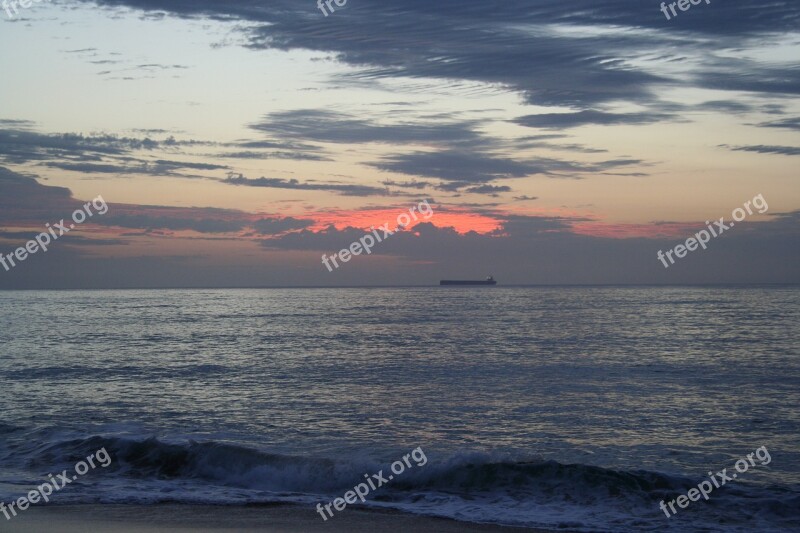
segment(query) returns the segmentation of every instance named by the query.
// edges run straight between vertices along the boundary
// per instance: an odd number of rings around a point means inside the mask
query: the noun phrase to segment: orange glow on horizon
[[[409,209],[392,209],[380,208],[370,210],[336,211],[311,214],[307,217],[313,219],[316,223],[308,229],[312,231],[320,231],[332,225],[339,230],[349,227],[361,228],[366,230],[372,227],[376,228],[388,223],[391,230],[398,226],[398,217],[404,214],[409,215]],[[456,232],[463,234],[473,231],[483,234],[489,233],[502,228],[502,220],[485,215],[449,208],[442,210],[433,207],[433,214],[426,219],[425,213],[421,214],[415,211],[417,221],[411,216],[411,220],[407,227],[411,228],[423,222],[429,222],[437,227],[442,228],[452,227]]]

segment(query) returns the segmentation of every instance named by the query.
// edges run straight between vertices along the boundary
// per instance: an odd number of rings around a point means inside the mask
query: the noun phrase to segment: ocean
[[[95,468],[52,496],[50,505],[178,502],[201,504],[329,503],[376,472],[389,473],[391,464],[419,447],[427,457],[370,494],[364,505],[468,521],[580,531],[800,531],[800,288],[796,286],[744,287],[542,287],[56,291],[0,292],[0,501],[11,502],[103,447],[113,460],[107,468]],[[771,459],[745,461],[746,471],[668,518],[658,502],[674,500],[722,469],[734,474],[737,462],[763,447]]]

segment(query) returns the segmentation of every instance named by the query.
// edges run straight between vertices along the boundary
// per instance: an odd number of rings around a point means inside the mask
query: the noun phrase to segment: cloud
[[[279,218],[275,217],[273,218],[263,218],[256,221],[252,224],[255,230],[262,234],[275,235],[283,233],[288,231],[306,229],[314,224],[314,220],[307,220],[290,217]]]
[[[483,216],[497,228],[482,233],[448,227],[447,220],[456,223],[476,216],[476,212],[436,204],[434,218],[391,237],[375,248],[374,255],[359,257],[330,277],[320,262],[320,254],[341,250],[365,234],[362,228],[332,225],[311,232],[312,219],[247,214],[236,210],[109,204],[109,211],[63,241],[75,246],[57,246],[10,272],[0,272],[0,288],[36,288],[277,285],[434,284],[443,277],[473,277],[493,273],[503,283],[651,283],[800,282],[796,266],[800,258],[800,211],[775,213],[770,221],[737,223],[735,230],[665,271],[655,253],[670,248],[687,235],[663,237],[666,223],[613,228],[584,216],[513,215],[506,212],[484,210]],[[46,223],[65,217],[82,204],[66,189],[41,185],[31,178],[0,167],[0,228],[15,228],[0,231],[2,242],[13,244],[24,240]],[[339,219],[367,222],[393,213],[340,213]],[[124,255],[103,255],[103,248],[126,243]],[[702,229],[706,225],[698,220],[696,225],[682,223],[681,228]],[[186,232],[199,232],[206,237],[187,237]],[[188,241],[196,243],[190,252],[183,251]],[[261,256],[253,249],[260,243]],[[120,231],[120,227],[143,231]]]
[[[139,64],[134,67],[138,69],[149,70],[167,70],[176,69],[180,70],[184,69],[188,69],[190,67],[183,65],[175,65],[177,64],[170,65],[166,65],[160,64],[153,63],[149,64]]]
[[[0,119],[0,128],[7,128],[28,129],[34,127],[35,123],[32,121],[27,120],[5,119]]]
[[[504,283],[526,282],[549,283],[648,283],[652,284],[750,282],[768,279],[790,282],[800,280],[797,269],[784,262],[800,260],[800,212],[787,213],[771,222],[750,222],[743,225],[741,232],[733,232],[725,239],[714,240],[707,250],[693,254],[667,271],[657,259],[657,251],[668,249],[675,245],[675,237],[621,238],[575,233],[574,225],[593,223],[587,218],[505,215],[501,229],[489,234],[459,233],[450,228],[438,227],[431,223],[418,224],[413,231],[394,236],[377,246],[374,253],[394,258],[397,271],[413,265],[415,274],[429,275],[428,284],[449,275],[471,277],[493,273]],[[264,242],[264,246],[270,249],[322,251],[330,253],[346,247],[364,234],[363,230],[348,228],[340,230],[330,227],[319,233],[302,231]],[[357,258],[331,280],[331,284],[366,276],[373,259],[365,256]],[[649,234],[658,235],[657,224],[652,224]],[[639,227],[636,232],[647,234],[647,227]],[[697,230],[706,226],[701,222],[697,222]]]
[[[445,183],[438,186],[441,190],[455,191],[474,184],[485,184],[499,179],[520,178],[536,175],[544,175],[550,177],[565,177],[576,178],[579,173],[596,172],[627,165],[642,164],[642,160],[630,159],[619,159],[587,164],[581,164],[549,158],[534,158],[525,161],[521,161],[489,154],[449,150],[436,152],[418,152],[385,156],[381,161],[369,164],[381,170],[416,176],[442,179]]]
[[[147,231],[163,230],[182,231],[194,231],[200,233],[228,233],[242,231],[250,222],[239,212],[230,212],[209,208],[202,209],[194,208],[177,208],[153,206],[125,206],[117,204],[109,204],[109,212],[96,222],[106,226],[141,229]]]
[[[409,154],[385,156],[381,161],[368,164],[376,168],[416,176],[434,177],[463,184],[458,186],[445,185],[445,190],[453,190],[471,182],[485,182],[501,178],[526,176],[554,171],[578,171],[580,166],[557,160],[536,159],[533,164],[490,153],[490,151],[542,148],[578,153],[602,153],[607,152],[574,144],[551,144],[542,142],[535,136],[524,137],[525,141],[513,140],[490,136],[478,130],[482,122],[474,120],[457,120],[454,112],[424,117],[408,118],[405,123],[383,124],[341,113],[324,110],[307,109],[274,113],[266,116],[261,123],[251,125],[252,128],[290,143],[311,142],[357,145],[369,143],[380,143],[392,145],[421,145],[438,148],[436,152],[416,152]],[[421,188],[419,181],[398,183],[400,188]],[[560,138],[564,136],[537,137],[540,138]],[[387,180],[384,184],[395,183]]]
[[[516,147],[521,150],[536,148],[541,148],[558,151],[564,151],[574,153],[594,154],[603,153],[608,153],[608,150],[587,147],[583,145],[566,143],[559,144],[537,141],[524,141],[519,138],[516,142]]]
[[[696,108],[700,110],[724,113],[731,113],[740,114],[749,112],[753,110],[753,106],[749,104],[737,101],[729,100],[717,100],[713,101],[708,101],[696,106]]]
[[[125,246],[131,244],[129,240],[123,239],[109,239],[79,236],[74,234],[69,234],[68,239],[64,239],[62,243],[69,246]],[[40,231],[31,232],[17,231],[19,232],[0,231],[0,240],[9,241],[9,249],[23,246],[41,233],[46,230],[42,227]]]
[[[108,134],[84,135],[75,133],[45,134],[30,130],[30,121],[6,121],[6,129],[0,122],[0,162],[14,164],[37,163],[46,167],[87,174],[117,174],[167,176],[189,178],[203,177],[187,173],[184,171],[203,171],[230,170],[229,166],[224,164],[156,158],[156,154],[170,153],[199,146],[212,146],[216,143],[197,140],[177,140],[172,136],[160,139],[130,137]],[[133,153],[153,153],[153,159],[133,156]]]
[[[481,185],[467,188],[464,192],[476,194],[485,194],[490,196],[495,197],[499,196],[498,193],[505,192],[511,192],[512,188],[506,186]]]
[[[198,170],[229,170],[229,166],[205,163],[182,162],[163,160],[148,161],[128,157],[124,159],[128,164],[51,162],[43,163],[48,167],[88,174],[96,173],[105,174],[131,174],[184,177],[199,177],[175,172],[183,169]]]
[[[744,91],[771,98],[800,94],[800,72],[788,60],[784,63],[753,59],[755,47],[782,47],[800,23],[800,5],[790,0],[778,0],[755,10],[747,0],[727,0],[724,6],[710,5],[668,24],[656,6],[624,0],[558,2],[554,1],[506,0],[501,7],[483,0],[444,0],[433,3],[420,0],[397,0],[390,3],[364,0],[333,21],[311,7],[293,0],[274,0],[268,4],[211,0],[188,3],[163,0],[100,0],[100,6],[129,7],[150,13],[218,20],[240,20],[246,48],[286,51],[309,50],[349,68],[329,80],[329,87],[376,87],[386,80],[405,80],[409,91],[425,92],[436,86],[452,93],[469,86],[471,93],[516,92],[524,103],[580,109],[568,116],[530,118],[529,126],[556,128],[594,124],[646,124],[679,119],[660,98],[673,89],[709,88],[727,92]],[[315,142],[346,143],[434,142],[438,143],[477,142],[459,137],[477,134],[469,124],[419,124],[377,123],[325,109],[306,111],[289,111],[272,114],[253,125],[255,129],[279,137],[284,134],[303,137]],[[695,106],[694,110],[744,114],[748,105],[724,97]],[[646,108],[641,113],[613,113],[598,110],[611,104],[627,104]],[[723,50],[745,50],[734,57]]]
[[[73,199],[69,190],[65,188],[41,185],[32,177],[16,173],[5,167],[0,167],[0,224],[32,222],[41,225],[48,222],[53,212],[62,213],[69,213],[80,204]]]
[[[305,49],[334,54],[337,60],[358,69],[348,77],[351,82],[389,78],[460,80],[504,87],[522,94],[527,102],[548,105],[590,105],[617,100],[642,101],[650,99],[652,84],[666,80],[643,69],[634,69],[619,60],[632,50],[665,45],[669,39],[630,32],[616,32],[610,36],[584,33],[580,38],[556,31],[552,26],[560,24],[596,25],[658,23],[651,9],[618,1],[599,7],[585,0],[572,5],[548,3],[537,6],[522,0],[510,0],[502,6],[484,2],[446,0],[433,4],[415,0],[400,0],[389,5],[383,2],[363,2],[332,24],[313,9],[287,0],[277,0],[268,6],[218,1],[205,1],[192,4],[137,0],[106,0],[103,5],[126,5],[147,10],[163,10],[181,16],[230,17],[256,22],[246,30],[250,48],[290,50]],[[523,27],[536,28],[536,31],[521,31]]]
[[[328,143],[360,144],[365,143],[449,143],[479,140],[480,135],[473,130],[477,123],[473,121],[446,124],[426,123],[379,124],[340,113],[323,110],[310,109],[279,112],[266,115],[262,122],[250,125],[252,129],[263,132],[276,137]]]
[[[637,125],[648,124],[673,119],[672,115],[660,113],[630,113],[624,114],[610,113],[593,110],[586,110],[570,113],[552,113],[522,116],[511,121],[522,126],[550,129],[557,129],[572,128],[585,125]]]
[[[324,156],[300,152],[276,151],[268,152],[246,151],[239,151],[237,152],[229,152],[216,155],[216,157],[236,159],[268,160],[270,159],[308,161],[331,161],[331,158]]]
[[[313,145],[291,141],[261,140],[245,140],[226,145],[242,148],[267,149],[279,149],[289,151],[295,151],[318,150],[318,148]]]
[[[759,153],[764,154],[776,154],[792,156],[796,156],[800,155],[800,147],[779,146],[769,145],[755,145],[751,146],[745,146],[731,147],[731,151],[742,151]]]
[[[336,192],[345,196],[390,196],[391,194],[388,189],[375,187],[364,185],[358,185],[331,183],[325,183],[301,182],[295,179],[268,178],[264,177],[253,179],[249,179],[240,174],[236,175],[232,175],[222,181],[225,183],[240,186],[302,190],[311,190]]]
[[[800,71],[795,64],[787,62],[783,64],[776,64],[762,63],[742,57],[723,57],[713,56],[706,60],[706,64],[703,68],[695,77],[695,84],[702,88],[729,91],[743,91],[768,95],[800,95]]]
[[[800,91],[800,73],[795,65],[776,61],[800,22],[800,4],[793,0],[777,0],[757,6],[746,0],[711,3],[666,24],[655,4],[625,1],[486,0],[361,0],[336,17],[323,18],[312,3],[278,0],[268,2],[133,0],[100,0],[85,6],[131,7],[143,11],[145,21],[171,16],[203,18],[209,25],[234,19],[250,50],[313,50],[315,58],[338,62],[339,71],[321,87],[396,89],[417,93],[423,106],[458,93],[470,95],[514,93],[520,103],[557,106],[566,113],[517,112],[519,126],[568,129],[586,125],[626,126],[679,120],[682,112],[774,113],[761,127],[800,132],[800,119],[785,117],[791,97]],[[29,121],[0,121],[0,161],[9,164],[34,164],[92,174],[212,172],[236,167],[229,159],[276,159],[321,161],[359,145],[377,143],[394,148],[388,156],[369,151],[371,167],[411,178],[366,184],[233,176],[229,185],[329,192],[343,195],[388,196],[430,188],[506,197],[526,177],[576,178],[642,164],[640,160],[614,154],[599,162],[585,163],[527,155],[519,150],[545,149],[591,153],[603,152],[554,135],[507,140],[487,134],[510,126],[460,118],[458,113],[422,116],[414,105],[370,118],[367,102],[354,113],[340,108],[285,111],[264,116],[249,130],[256,139],[216,145],[226,151],[224,163],[174,155],[181,141],[98,135],[36,133]],[[665,273],[655,259],[655,248],[670,242],[649,238],[611,239],[598,235],[576,235],[575,224],[598,224],[567,217],[503,217],[503,228],[493,235],[465,234],[431,224],[401,235],[378,252],[396,259],[387,271],[363,268],[354,260],[336,280],[396,281],[427,274],[434,282],[442,272],[470,268],[503,271],[502,279],[541,282],[648,282],[796,280],[798,213],[777,214],[770,222],[750,223]],[[286,218],[229,211],[113,204],[107,223],[128,224],[150,240],[152,231],[199,231],[228,244],[228,233],[264,230],[263,238],[287,256],[277,255],[274,263],[321,245],[341,248],[339,241],[357,233],[311,231],[301,215]],[[264,270],[243,268],[242,258],[209,248],[217,263],[199,261],[177,265],[173,257],[152,263],[137,260],[87,263],[70,256],[65,264],[47,257],[40,284],[60,275],[102,272],[106,277],[129,282],[201,279],[217,285],[231,279],[243,283],[265,280]],[[68,190],[43,186],[31,177],[1,169],[0,174],[0,218],[6,223],[39,223],[63,216],[77,203]],[[322,267],[294,256],[283,267],[270,265],[273,280],[320,280],[303,272]],[[770,145],[736,146],[730,150],[767,154],[798,155],[787,139]],[[695,88],[718,88],[716,99],[697,105],[683,103],[670,106],[662,97],[705,94]],[[176,65],[139,65],[142,69],[169,76]],[[424,265],[421,270],[403,269],[408,264]],[[337,144],[326,153],[318,144]]]
[[[143,138],[129,137],[105,134],[95,135],[86,135],[75,133],[45,134],[16,127],[0,129],[0,162],[19,164],[42,161],[52,161],[59,164],[65,159],[92,160],[96,161],[103,157],[123,156],[135,151],[154,151],[160,149],[173,149],[180,146],[190,146],[206,144],[201,141],[190,140],[180,141],[171,137],[161,140],[154,140],[147,137]]]
[[[188,230],[203,233],[220,233],[241,231],[250,225],[254,216],[240,211],[211,208],[194,208],[109,204],[109,210],[105,215],[91,219],[92,224],[108,227],[136,228],[147,231],[160,230]],[[0,167],[0,227],[19,227],[28,226],[40,231],[46,224],[70,217],[75,210],[81,208],[84,202],[74,198],[69,189],[39,184],[34,178]]]
[[[180,169],[209,170],[213,170],[228,169],[228,166],[208,163],[201,163],[185,162],[165,160],[157,160],[152,163],[156,168],[169,170]]]
[[[710,86],[726,90],[753,90],[768,93],[797,94],[797,72],[743,58],[720,57],[707,47],[712,41],[717,49],[741,49],[742,43],[777,42],[773,36],[795,32],[800,22],[800,4],[792,0],[777,0],[754,8],[749,0],[727,0],[724,5],[706,5],[668,24],[655,4],[613,0],[598,4],[595,0],[554,1],[506,0],[501,5],[483,0],[396,0],[390,3],[376,0],[363,0],[334,21],[318,12],[315,7],[292,0],[274,0],[267,4],[213,0],[174,2],[166,0],[98,0],[97,5],[134,8],[161,18],[165,12],[180,17],[248,21],[242,28],[249,48],[287,50],[304,49],[332,55],[339,61],[352,67],[355,71],[339,79],[340,83],[389,78],[456,80],[482,83],[489,87],[503,87],[521,94],[528,103],[588,108],[611,102],[653,103],[655,88],[660,85]],[[692,76],[661,75],[649,64],[634,60],[655,57],[651,51],[679,49]]]
[[[428,188],[433,188],[433,184],[429,182],[413,180],[411,181],[401,182],[390,180],[386,180],[380,183],[387,187],[393,186],[394,187],[421,190]]]
[[[287,140],[285,136],[279,139],[240,140],[230,143],[226,143],[222,146],[235,149],[235,151],[220,154],[216,157],[238,159],[277,159],[307,161],[331,161],[324,149],[315,145],[294,140]],[[252,129],[259,131],[258,127]]]
[[[763,127],[774,128],[789,129],[797,131],[800,131],[800,118],[788,118],[776,121],[760,123],[758,126]]]
[[[49,162],[44,165],[53,168],[57,168],[65,170],[89,174],[96,173],[110,173],[114,174],[133,173],[134,171],[132,167],[109,164],[81,163],[53,162]]]
[[[518,178],[539,174],[549,174],[559,171],[575,171],[579,168],[570,163],[549,159],[542,159],[526,162],[484,154],[456,151],[441,151],[439,152],[419,152],[386,156],[380,162],[370,163],[376,168],[386,171],[416,176],[423,176],[442,179],[453,184],[458,188],[474,183],[486,183],[497,179]]]

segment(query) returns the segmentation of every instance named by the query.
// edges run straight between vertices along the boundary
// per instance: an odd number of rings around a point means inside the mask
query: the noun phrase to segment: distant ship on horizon
[[[484,280],[440,280],[440,286],[450,286],[454,285],[469,286],[479,286],[496,285],[497,281],[490,275]]]

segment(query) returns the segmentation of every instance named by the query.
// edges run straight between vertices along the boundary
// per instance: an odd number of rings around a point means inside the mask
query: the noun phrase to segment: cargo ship
[[[497,285],[497,281],[492,276],[488,276],[485,280],[441,280],[440,283],[441,286],[478,286]]]

